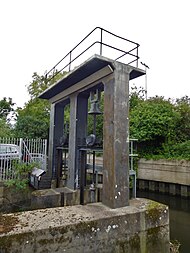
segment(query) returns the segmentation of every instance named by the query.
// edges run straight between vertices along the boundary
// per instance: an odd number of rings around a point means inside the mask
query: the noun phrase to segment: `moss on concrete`
[[[151,220],[152,223],[157,223],[162,215],[163,211],[163,205],[162,205],[159,203],[154,201],[150,201],[146,208],[146,214],[149,220]]]
[[[41,245],[39,246],[45,246],[49,244],[53,244],[54,243],[54,239],[51,239],[47,238],[49,239],[42,239],[37,242]]]
[[[97,227],[97,221],[89,221],[87,222],[83,222],[77,223],[74,227],[73,232],[76,237],[79,233],[80,234],[84,236],[87,234],[91,233],[93,228],[93,230],[95,229],[96,231]]]
[[[168,243],[168,247],[166,246],[167,243],[164,238],[164,232],[162,227],[154,227],[147,230],[146,242],[148,251],[148,253],[153,251],[150,250],[152,249],[157,249],[157,252],[166,252],[166,247],[168,250],[167,252],[169,252],[169,240]]]
[[[116,246],[118,247],[118,251],[116,252],[123,253],[127,253],[128,251],[128,249],[129,243],[127,239],[126,240],[122,239],[124,240],[119,239],[118,241],[117,239]]]
[[[50,194],[52,194],[52,190],[50,189],[46,189],[48,190],[37,190],[32,193],[33,196],[40,196],[38,197],[42,196],[46,196]],[[53,193],[55,194],[54,191]]]
[[[147,242],[150,242],[154,244],[155,241],[156,243],[159,237],[159,234],[161,230],[161,227],[154,227],[147,230]]]
[[[142,252],[141,250],[141,241],[139,233],[137,233],[132,236],[129,236],[131,237],[125,239],[121,239],[117,240],[116,244],[117,246],[117,251],[115,252],[122,253],[129,253],[127,252],[134,253],[141,252],[141,253],[145,253],[147,252]]]
[[[130,238],[129,242],[130,248],[133,248],[131,249],[135,250],[139,249],[140,251],[140,238],[138,233],[135,234],[135,235]]]
[[[34,236],[34,234],[30,232],[28,233],[22,233],[11,235],[6,235],[2,237],[0,237],[0,251],[1,249],[3,253],[10,253],[13,247],[13,244],[20,245],[24,245],[22,244],[30,241],[33,240]]]

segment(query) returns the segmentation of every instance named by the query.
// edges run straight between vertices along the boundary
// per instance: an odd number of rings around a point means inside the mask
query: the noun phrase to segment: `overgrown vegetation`
[[[27,190],[29,181],[29,173],[31,173],[34,167],[38,167],[38,164],[33,162],[32,163],[28,163],[13,161],[12,167],[14,168],[14,172],[13,179],[12,179],[5,181],[5,185],[8,187],[12,187],[15,191]]]
[[[190,150],[190,104],[190,100],[187,96],[180,99],[173,100],[169,99],[164,99],[164,97],[158,97],[158,96],[145,100],[143,94],[143,90],[139,91],[136,87],[132,91],[130,99],[130,138],[138,138],[138,152],[139,156],[149,159],[159,159],[163,158],[168,159],[183,159],[190,160],[189,150]]]

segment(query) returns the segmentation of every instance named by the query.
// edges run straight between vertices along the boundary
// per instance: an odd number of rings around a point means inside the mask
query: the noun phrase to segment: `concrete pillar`
[[[188,197],[188,186],[182,185],[181,186],[181,196],[186,197]]]
[[[149,190],[151,191],[155,191],[156,189],[156,185],[155,181],[149,181]]]
[[[145,190],[146,186],[145,188],[145,181],[140,179],[138,180],[139,190]]]
[[[78,93],[77,93],[70,95],[70,120],[69,141],[69,147],[68,168],[68,172],[67,187],[74,190],[74,189],[78,188],[79,178],[79,170],[80,166],[79,155],[79,146],[85,145],[84,144],[86,136],[87,126],[88,101],[88,97],[83,94],[78,95]]]
[[[169,194],[169,183],[165,183],[165,193]]]
[[[169,194],[174,195],[176,195],[176,185],[174,184],[170,184],[169,187]]]
[[[165,183],[163,182],[159,182],[159,192],[164,193],[165,193]]]
[[[123,65],[117,62],[114,65],[115,69],[110,79],[104,86],[104,125],[103,166],[103,190],[102,203],[112,208],[117,208],[129,205],[129,78],[130,70],[129,66]]]
[[[60,103],[51,105],[50,120],[49,142],[48,159],[48,169],[49,173],[52,177],[52,179],[56,179],[56,173],[57,163],[57,159],[55,159],[56,151],[56,146],[58,146],[60,141],[60,139],[63,135],[64,127],[64,106],[69,102],[67,101]]]

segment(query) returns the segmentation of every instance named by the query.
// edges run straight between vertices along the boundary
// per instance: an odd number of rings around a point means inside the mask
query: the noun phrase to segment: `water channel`
[[[143,197],[154,200],[167,205],[169,206],[170,222],[170,237],[171,241],[174,240],[178,240],[181,244],[180,249],[180,253],[189,253],[190,251],[190,200],[179,197],[167,195],[168,194],[163,194],[152,192],[138,191],[137,193],[137,197]]]

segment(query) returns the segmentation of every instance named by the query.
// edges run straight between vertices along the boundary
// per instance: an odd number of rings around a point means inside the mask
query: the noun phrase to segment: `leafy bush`
[[[14,179],[11,179],[5,182],[5,185],[8,187],[15,187],[13,188],[17,191],[21,190],[26,190],[28,186],[29,180],[29,174],[33,169],[34,167],[38,167],[38,164],[36,163],[29,163],[17,162],[15,161],[12,165],[13,167]]]

